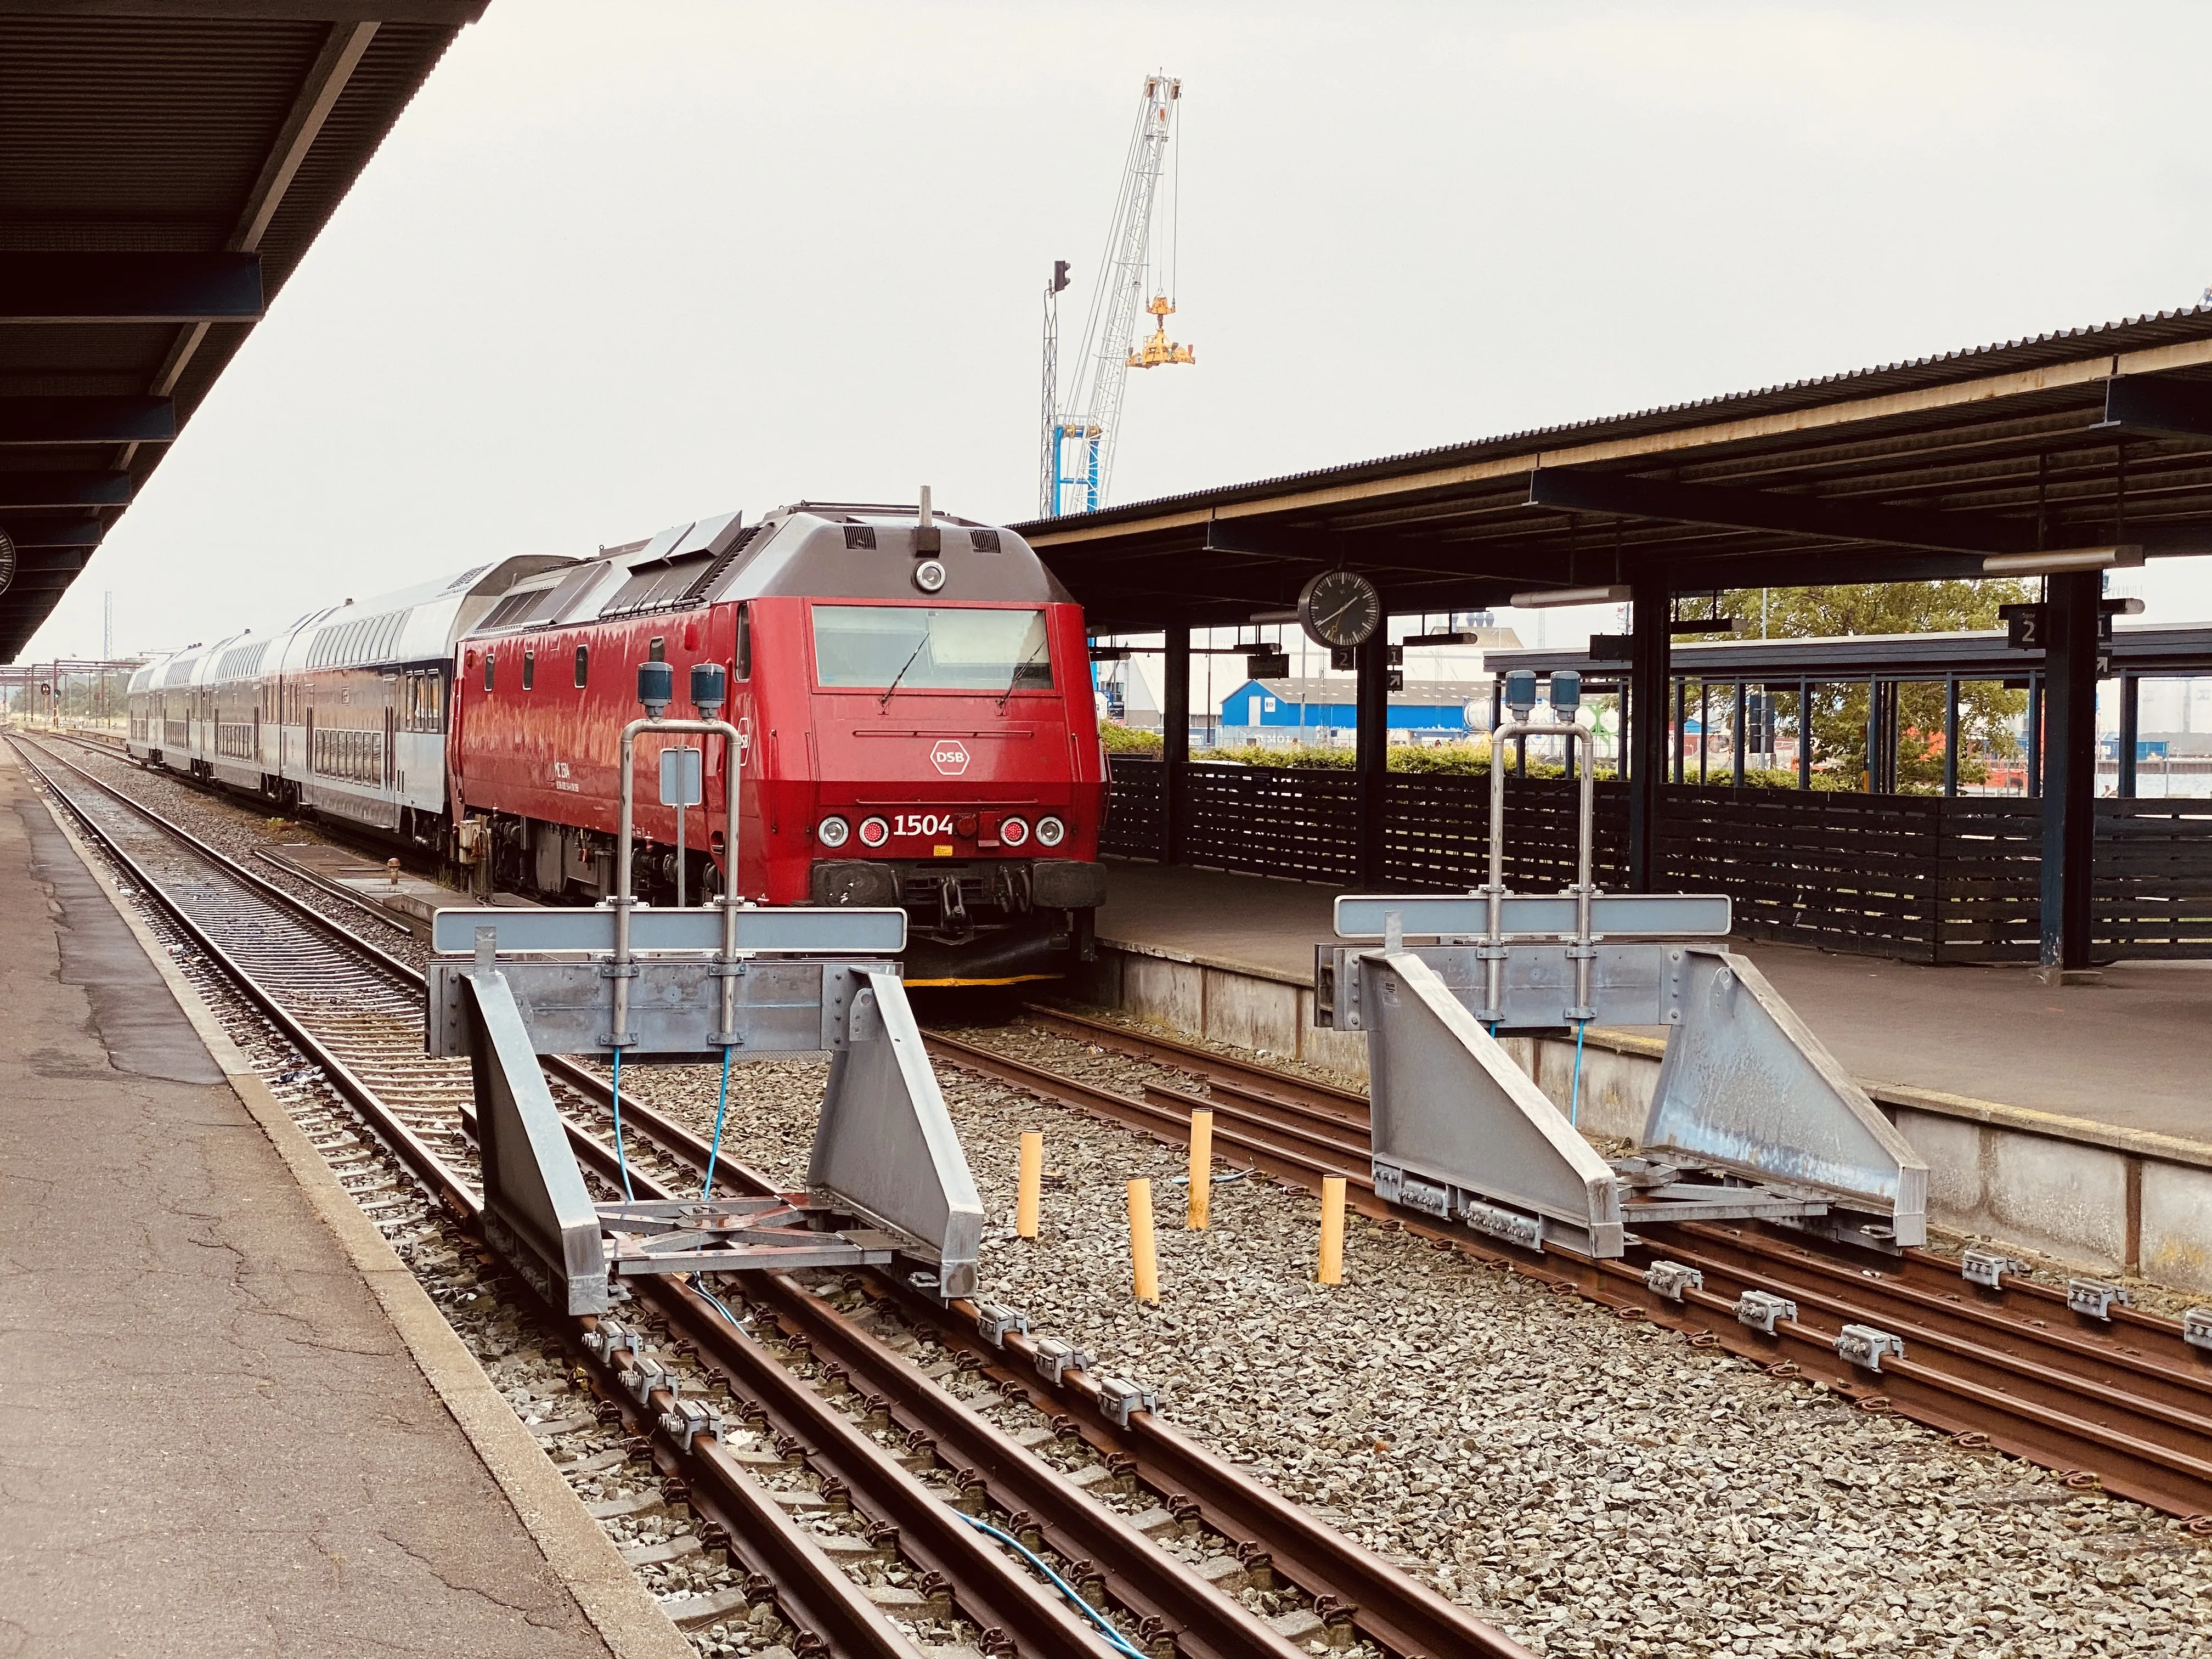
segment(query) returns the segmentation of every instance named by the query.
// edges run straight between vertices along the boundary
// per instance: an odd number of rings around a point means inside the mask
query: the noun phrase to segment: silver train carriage
[[[247,632],[158,658],[134,673],[129,690],[127,750],[143,762],[255,793],[286,811],[307,809],[431,845],[441,842],[448,805],[445,743],[455,648],[519,580],[574,562],[558,556],[519,556],[380,596],[318,610],[272,633]]]

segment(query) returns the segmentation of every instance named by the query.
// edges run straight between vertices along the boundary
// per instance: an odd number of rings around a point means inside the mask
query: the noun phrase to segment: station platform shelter
[[[2155,558],[2212,554],[2212,308],[2196,307],[1659,409],[1032,522],[1018,526],[1104,635],[1162,635],[1164,749],[1155,779],[1127,768],[1115,850],[1252,869],[1249,807],[1279,785],[1218,779],[1188,749],[1190,629],[1280,620],[1318,575],[1349,571],[1373,586],[1382,615],[1425,615],[1544,603],[1627,603],[1632,626],[1621,639],[1625,776],[1613,785],[1613,890],[1676,890],[1709,881],[1698,848],[1763,864],[1774,888],[1817,893],[1825,873],[1795,874],[1802,851],[1897,868],[1946,856],[1942,804],[1923,824],[1905,796],[1869,795],[1850,808],[1822,804],[1807,825],[1759,826],[1798,811],[1786,800],[1698,801],[1680,786],[1673,647],[1727,590],[1994,577],[2036,578],[2041,793],[2002,833],[2002,881],[1962,938],[1927,938],[1928,960],[2027,955],[2054,981],[2093,971],[2114,941],[2099,939],[2096,694],[2111,672],[2106,574]],[[1382,890],[1398,883],[1459,889],[1482,831],[1389,768],[1387,629],[1355,649],[1358,764],[1273,816],[1263,833],[1301,854],[1273,870]],[[2175,956],[2212,952],[2212,929],[2191,918],[2163,944]],[[1915,915],[1929,908],[1917,894],[1892,908]]]

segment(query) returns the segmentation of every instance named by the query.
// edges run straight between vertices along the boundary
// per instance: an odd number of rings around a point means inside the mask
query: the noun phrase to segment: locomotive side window
[[[739,605],[736,616],[736,641],[733,678],[742,681],[750,679],[750,605]]]
[[[484,656],[483,688],[488,694],[494,690],[495,683],[495,653],[488,650]]]
[[[534,685],[534,667],[536,653],[534,647],[525,647],[523,653],[521,679],[521,689],[526,691],[532,690]]]
[[[654,636],[649,641],[648,660],[661,661],[665,659],[665,636]]]
[[[576,688],[583,688],[587,684],[589,651],[588,646],[578,645],[574,651],[574,681]]]
[[[816,605],[811,608],[818,679],[824,688],[857,687],[985,691],[1050,690],[1054,681],[1043,611],[1037,609]]]

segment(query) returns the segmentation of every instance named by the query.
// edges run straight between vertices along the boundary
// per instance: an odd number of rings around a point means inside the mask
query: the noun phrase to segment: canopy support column
[[[2133,799],[2137,793],[2138,748],[2140,738],[2140,678],[2129,674],[2121,676],[2117,793],[2120,798]]]
[[[1384,828],[1388,781],[1389,647],[1387,618],[1367,643],[1356,648],[1356,763],[1358,866],[1362,883],[1372,890],[1384,884]]]
[[[1164,770],[1158,858],[1163,864],[1181,863],[1187,827],[1189,753],[1190,628],[1187,625],[1166,628],[1164,636],[1163,750]]]
[[[1651,892],[1658,878],[1657,829],[1661,786],[1668,776],[1670,621],[1668,580],[1662,568],[1644,574],[1632,585],[1631,695],[1633,720],[1628,736],[1634,750],[1629,770],[1628,885],[1632,891]]]
[[[1960,685],[1956,674],[1946,676],[1946,713],[1944,780],[1943,793],[1948,797],[1956,797],[1959,792]]]
[[[2046,729],[2042,766],[2043,802],[2040,966],[2047,983],[2057,983],[2090,969],[2099,619],[2103,580],[2100,572],[2050,576],[2044,717]]]

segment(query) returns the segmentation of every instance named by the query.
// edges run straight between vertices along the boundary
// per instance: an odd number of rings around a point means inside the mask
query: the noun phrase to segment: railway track
[[[866,1516],[868,1540],[918,1573],[921,1606],[958,1608],[988,1653],[1052,1655],[1104,1650],[1157,1658],[1302,1654],[1305,1639],[1359,1640],[1396,1659],[1526,1653],[1502,1633],[1216,1459],[1146,1410],[1115,1410],[1091,1370],[1052,1365],[1048,1348],[1017,1330],[986,1340],[974,1304],[940,1304],[889,1275],[854,1275],[843,1283],[936,1336],[970,1392],[965,1401],[930,1379],[811,1287],[781,1274],[702,1284],[643,1279],[619,1318],[574,1320],[541,1310],[541,1324],[592,1376],[602,1421],[624,1422],[754,1595],[770,1597],[798,1634],[795,1650],[912,1656],[916,1650],[884,1611],[746,1469],[800,1467],[817,1482],[813,1499]],[[15,741],[24,762],[208,963],[260,1008],[343,1097],[391,1157],[453,1214],[472,1227],[478,1218],[468,1067],[422,1056],[422,976],[414,968],[49,749]],[[624,1102],[630,1182],[641,1199],[697,1190],[708,1151],[696,1135],[641,1103]],[[599,1134],[611,1115],[609,1091],[589,1067],[556,1059],[546,1067],[580,1164],[609,1197],[620,1192],[616,1152]],[[730,1397],[708,1419],[681,1403],[680,1365],[696,1366]],[[734,1416],[758,1426],[778,1450],[745,1461],[722,1448],[720,1427]],[[1170,1534],[1204,1540],[1230,1568],[1205,1572],[1155,1540]],[[770,1182],[725,1155],[716,1163],[718,1192],[770,1191]],[[1005,1547],[1008,1540],[1059,1562],[1066,1594]],[[1285,1591],[1291,1610],[1265,1618],[1238,1598],[1237,1589]],[[1102,1503],[1085,1488],[1121,1492],[1124,1509]]]
[[[1948,1432],[1968,1446],[1990,1445],[2061,1473],[2075,1486],[2096,1486],[2182,1517],[2193,1532],[2212,1536],[2212,1352],[2184,1341],[2181,1322],[2115,1304],[2105,1319],[2072,1311],[2064,1292],[2002,1273],[1994,1287],[1966,1282],[1957,1263],[1918,1249],[1895,1257],[1826,1247],[1762,1224],[1699,1224],[1641,1228],[1626,1259],[1596,1261],[1563,1252],[1525,1254],[1376,1199],[1370,1177],[1367,1100],[1358,1093],[1231,1059],[1194,1044],[1035,1006],[1025,1013],[1039,1028],[1188,1074],[1192,1087],[1147,1083],[1141,1097],[1105,1089],[938,1031],[927,1034],[934,1057],[1173,1143],[1187,1142],[1192,1109],[1212,1109],[1216,1156],[1316,1191],[1323,1176],[1343,1176],[1351,1201],[1368,1214],[1613,1308],[1623,1318],[1651,1320],[1763,1364],[1776,1375],[1818,1380],[1870,1413],[1896,1412]],[[1878,1370],[1844,1358],[1837,1347],[1847,1328],[1898,1337],[1904,1352],[1875,1355]],[[1781,1297],[1792,1310],[1768,1331],[1740,1317],[1747,1293]],[[1651,1271],[1661,1263],[1679,1264],[1697,1279]]]

